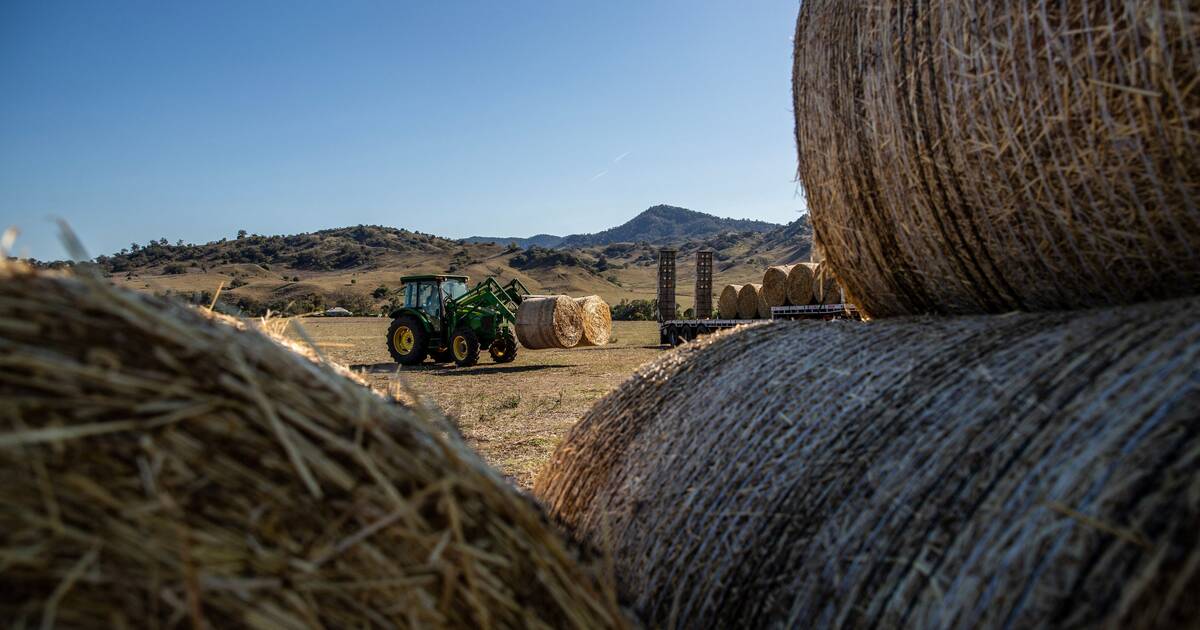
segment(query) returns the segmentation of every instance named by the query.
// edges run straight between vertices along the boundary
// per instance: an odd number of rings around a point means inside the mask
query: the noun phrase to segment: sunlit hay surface
[[[568,433],[535,484],[535,493],[569,532],[612,553],[621,590],[651,627],[1029,628],[1034,627],[1179,628],[1200,625],[1200,339],[1200,298],[1070,313],[762,324],[699,339],[653,362],[600,402]]]
[[[781,306],[788,304],[788,275],[794,265],[780,265],[768,267],[763,276],[762,285],[762,296],[768,307]]]
[[[0,605],[0,616],[14,625],[144,627],[590,627],[622,624],[610,594],[575,558],[535,505],[515,492],[455,438],[442,432],[442,420],[392,403],[322,364],[297,354],[262,334],[190,307],[114,288],[106,280],[36,273],[10,263],[0,267]]]
[[[810,305],[814,300],[814,280],[817,264],[803,262],[792,266],[788,273],[787,280],[787,294],[789,303],[799,306]]]
[[[838,278],[868,316],[879,317],[926,313],[968,313],[1072,309],[1200,294],[1200,14],[1195,3],[1157,0],[1051,2],[807,0],[800,9],[795,38],[794,91],[799,170],[815,235]]]
[[[581,334],[579,342],[579,346],[602,346],[608,343],[612,330],[612,321],[610,305],[597,295],[591,295],[580,298],[574,298],[575,303],[579,306],[581,317]]]
[[[760,307],[763,302],[761,295],[762,285],[757,283],[743,285],[738,292],[738,299],[737,310],[739,318],[744,319],[754,319],[760,317]]]
[[[516,314],[515,329],[517,337],[521,344],[528,349],[571,348],[578,344],[583,334],[582,313],[578,304],[570,297],[563,295],[551,296],[527,296],[520,305]]]
[[[738,300],[740,291],[744,285],[731,284],[724,286],[720,294],[718,302],[718,314],[721,319],[738,319]]]

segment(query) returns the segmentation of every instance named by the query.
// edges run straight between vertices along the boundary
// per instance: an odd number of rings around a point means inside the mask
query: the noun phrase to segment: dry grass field
[[[658,331],[656,322],[614,322],[614,342],[603,347],[532,351],[522,348],[513,364],[494,365],[485,352],[479,365],[467,369],[430,364],[399,369],[386,350],[385,335],[390,320],[383,318],[299,318],[294,320],[329,358],[363,374],[373,387],[385,391],[395,378],[449,414],[471,446],[518,485],[527,489],[563,435],[595,401],[629,377],[636,367],[665,351],[657,345]]]

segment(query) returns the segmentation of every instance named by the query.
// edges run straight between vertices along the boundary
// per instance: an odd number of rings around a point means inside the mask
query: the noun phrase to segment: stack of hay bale
[[[565,295],[531,295],[525,297],[518,309],[515,326],[517,338],[523,346],[529,349],[567,349],[579,346],[599,346],[608,343],[611,336],[612,321],[610,307],[603,299],[595,295],[575,299]]]
[[[478,459],[433,411],[402,407],[243,324],[172,302],[115,288],[106,279],[38,273],[0,258],[0,477],[1,615],[14,626],[209,627],[300,628],[304,627],[491,626],[587,627],[625,624],[610,590],[571,550],[536,507]]]
[[[818,304],[828,305],[844,303],[841,287],[832,271],[826,264],[814,262],[802,262],[797,264],[771,266],[765,271],[762,282],[742,285],[730,284],[723,288],[718,303],[718,314],[721,319],[770,319],[772,307],[792,305],[803,306]]]
[[[872,322],[778,322],[714,335],[669,353],[598,404],[568,435],[537,482],[536,493],[573,535],[613,554],[620,590],[649,624],[839,627],[1196,627],[1200,622],[1200,534],[1200,202],[1200,63],[1200,20],[1166,0],[1021,6],[973,0],[957,3],[857,3],[811,0],[801,6],[795,41],[795,111],[801,175],[825,263]]]

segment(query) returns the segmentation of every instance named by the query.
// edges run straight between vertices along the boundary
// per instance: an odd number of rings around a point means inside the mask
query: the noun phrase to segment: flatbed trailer
[[[833,304],[831,305],[784,306],[772,307],[772,317],[768,319],[691,319],[671,320],[660,322],[660,344],[676,346],[695,339],[699,336],[750,323],[775,320],[816,319],[822,320],[845,319],[861,319],[853,304]]]

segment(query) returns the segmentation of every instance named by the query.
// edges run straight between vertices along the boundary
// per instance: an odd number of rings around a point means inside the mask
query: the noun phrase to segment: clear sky
[[[364,223],[402,227],[452,237],[591,232],[617,225],[653,204],[666,203],[726,216],[790,222],[804,206],[795,175],[790,88],[791,43],[797,0],[701,1],[696,0],[343,2],[126,2],[6,0],[0,4],[0,226],[16,225],[23,231],[15,251],[47,260],[64,256],[49,216],[66,218],[94,256],[158,238],[199,242],[233,236],[239,228],[262,234],[285,234]]]

